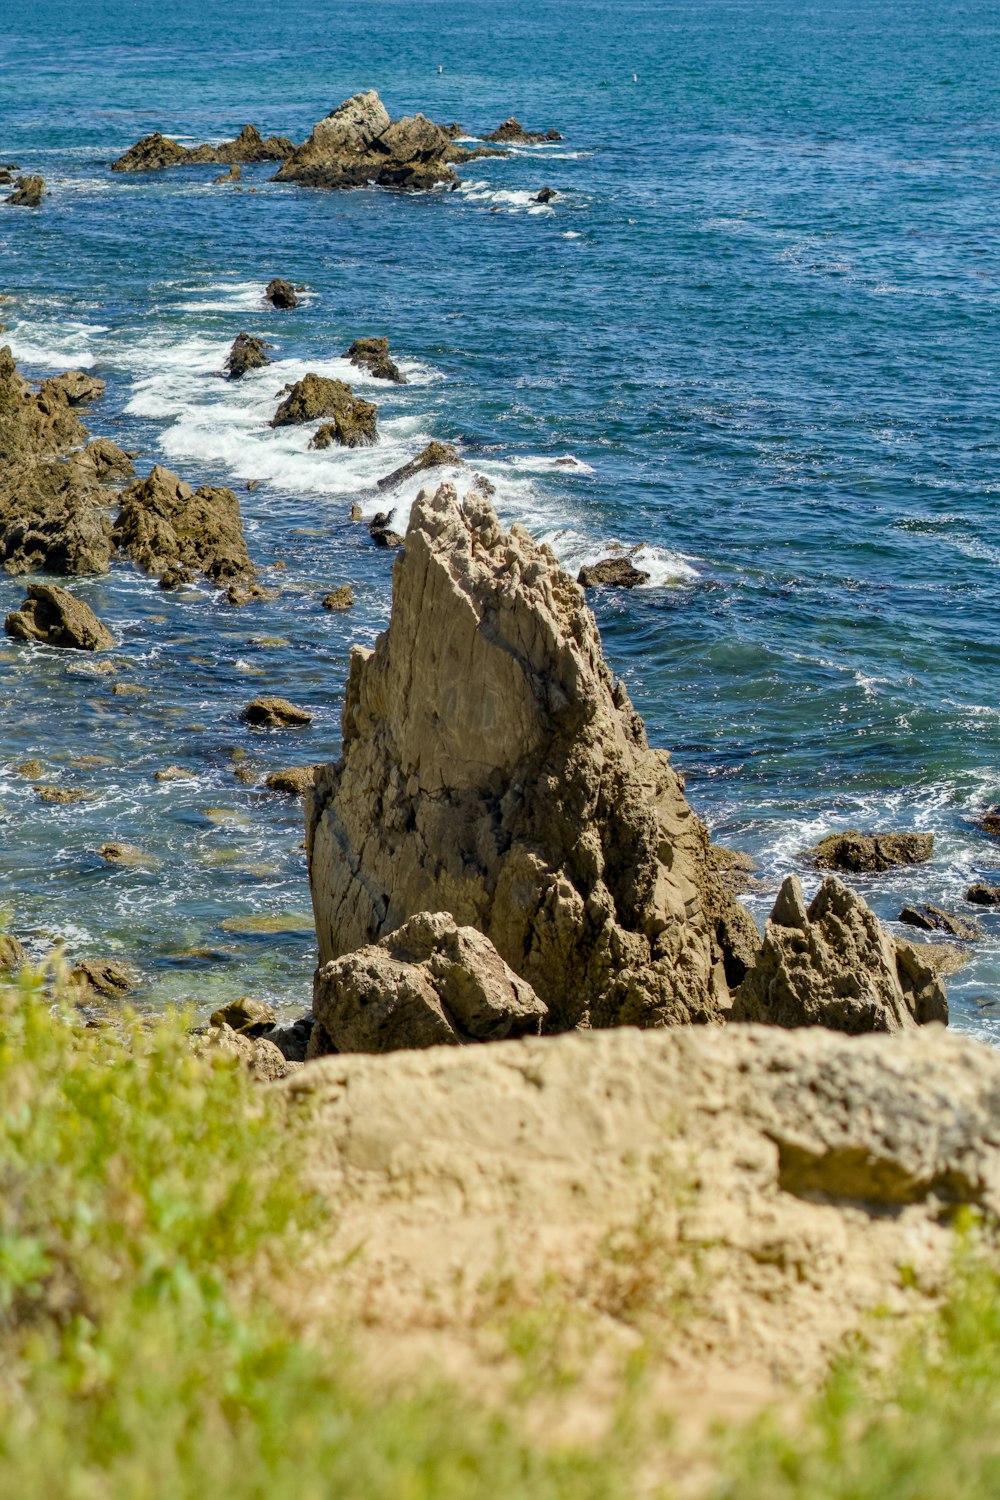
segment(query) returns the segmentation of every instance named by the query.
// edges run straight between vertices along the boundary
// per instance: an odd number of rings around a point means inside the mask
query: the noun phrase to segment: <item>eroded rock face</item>
[[[822,868],[842,870],[854,873],[881,873],[893,867],[923,862],[930,859],[933,851],[933,835],[921,833],[887,833],[865,834],[854,829],[827,836],[811,852],[817,865]]]
[[[455,149],[448,131],[427,119],[423,114],[392,121],[376,91],[370,90],[351,97],[315,126],[308,140],[284,162],[275,179],[328,189],[353,187],[369,183],[404,189],[420,189],[458,181],[449,161]]]
[[[636,568],[629,558],[610,558],[582,567],[579,572],[577,581],[585,588],[598,587],[615,587],[632,588],[648,582],[650,575]]]
[[[870,1032],[898,1033],[920,1023],[948,1020],[947,996],[942,982],[917,946],[893,940],[861,897],[834,877],[827,877],[807,910],[798,878],[785,879],[766,927],[763,948],[735,997],[732,1020],[793,1027],[820,1025],[853,1035]]]
[[[400,384],[407,383],[395,361],[390,357],[388,337],[368,337],[355,340],[347,352],[347,356],[351,363],[360,368],[364,369],[374,377]]]
[[[461,505],[451,485],[434,492],[423,491],[412,509],[404,553],[394,566],[392,623],[371,654],[355,648],[345,694],[342,761],[318,769],[307,813],[307,840],[321,964],[377,940],[422,911],[449,911],[460,925],[478,928],[548,1007],[547,1028],[718,1020],[760,943],[749,913],[725,890],[710,856],[708,832],[687,803],[667,752],[649,749],[642,723],[604,663],[597,628],[579,587],[560,570],[552,553],[517,526],[506,535],[486,498],[472,493]]]
[[[7,615],[5,626],[8,635],[18,639],[39,641],[47,645],[93,651],[107,650],[115,647],[115,638],[86,603],[59,586],[44,584],[29,584],[27,597],[20,607]]]
[[[419,913],[381,942],[336,960],[316,971],[313,1010],[317,1023],[311,1055],[319,1055],[323,1049],[344,1052],[387,1052],[407,1048],[494,1041],[539,1033],[547,1009],[532,989],[507,966],[488,939],[472,927],[459,927],[448,913]]]
[[[148,573],[158,575],[197,570],[218,586],[227,586],[234,581],[253,579],[255,570],[246,548],[238,499],[231,489],[203,486],[196,490],[170,471],[157,464],[146,479],[133,482],[121,495],[121,507],[114,526],[113,539],[117,548]]]
[[[378,406],[355,395],[349,385],[342,381],[319,376],[309,373],[294,385],[284,400],[279,406],[271,423],[271,427],[304,424],[324,418],[331,419],[315,434],[311,447],[322,448],[334,443],[350,447],[363,446],[376,442]]]

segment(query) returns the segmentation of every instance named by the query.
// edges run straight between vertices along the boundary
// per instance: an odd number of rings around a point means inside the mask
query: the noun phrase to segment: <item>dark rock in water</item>
[[[535,197],[534,201],[539,204],[546,204],[555,199],[557,195],[555,190],[549,187],[544,187]]]
[[[105,390],[105,382],[82,371],[72,370],[42,382],[39,389],[39,395],[46,398],[50,396],[62,397],[70,406],[89,404],[103,397]]]
[[[448,159],[455,150],[449,133],[420,114],[392,122],[376,91],[370,90],[353,96],[316,124],[308,140],[284,162],[275,179],[328,189],[355,187],[369,183],[403,189],[425,189],[441,183],[458,182]]]
[[[238,183],[242,177],[242,169],[240,165],[234,163],[229,169],[227,173],[221,174],[213,179],[213,185],[223,185],[229,183]]]
[[[324,418],[333,419],[314,436],[311,446],[321,449],[335,443],[350,447],[370,445],[376,441],[378,407],[374,404],[354,395],[350,386],[344,382],[309,373],[294,385],[285,400],[280,404],[270,425],[276,427],[309,423]]]
[[[564,137],[555,129],[545,132],[525,130],[515,117],[508,117],[497,129],[483,137],[484,141],[526,145],[560,141]]]
[[[735,894],[745,891],[761,888],[762,883],[754,878],[753,873],[758,867],[753,857],[744,851],[734,850],[713,843],[711,847],[712,860],[726,888]]]
[[[210,1025],[215,1026],[229,1025],[238,1032],[246,1034],[254,1034],[256,1027],[264,1031],[274,1026],[276,1019],[275,1010],[270,1003],[245,997],[230,1002],[213,1012],[210,1018]]]
[[[265,341],[242,331],[237,336],[232,345],[226,363],[227,377],[231,380],[238,380],[248,371],[264,367],[271,363],[270,359],[266,351],[271,346]]]
[[[970,903],[986,906],[1000,906],[1000,886],[992,886],[982,882],[976,882],[967,890],[965,898]]]
[[[15,191],[4,199],[6,204],[13,206],[40,207],[45,193],[45,186],[44,179],[40,176],[19,176],[14,183]]]
[[[118,841],[109,841],[97,847],[96,854],[106,863],[136,868],[151,864],[149,857],[140,849],[136,846]]]
[[[290,767],[267,775],[265,784],[269,790],[299,797],[304,797],[314,781],[314,766]]]
[[[980,825],[983,830],[988,833],[995,836],[1000,836],[1000,807],[994,807],[985,814],[980,821]]]
[[[300,304],[300,300],[292,284],[281,278],[275,278],[270,281],[265,290],[265,297],[276,308],[282,310],[291,310],[297,308]]]
[[[253,726],[282,728],[303,727],[311,723],[313,715],[309,712],[280,697],[263,697],[248,704],[242,716]]]
[[[61,587],[45,584],[29,584],[27,597],[20,607],[7,615],[5,626],[8,635],[23,640],[34,640],[53,646],[91,651],[109,650],[115,646],[115,638],[97,617],[88,605]]]
[[[225,142],[218,146],[203,145],[193,148],[187,148],[158,131],[140,140],[111,165],[111,170],[118,172],[140,172],[158,170],[180,165],[223,164],[243,164],[271,160],[281,160],[295,152],[294,143],[283,137],[272,136],[264,140],[255,126],[247,125],[233,141]]]
[[[583,587],[613,587],[632,588],[648,582],[650,575],[634,567],[629,558],[609,558],[581,568],[577,580]]]
[[[899,916],[899,922],[930,932],[937,931],[962,940],[975,940],[982,936],[981,929],[976,921],[949,913],[931,904],[924,903],[904,907]]]
[[[923,958],[922,949],[893,939],[861,897],[834,877],[827,877],[807,910],[798,878],[789,876],[783,883],[767,926],[761,952],[736,994],[730,1020],[791,1027],[819,1025],[853,1035],[871,1032],[897,1033],[915,1025],[948,1020],[947,994],[934,969]]]
[[[380,512],[373,517],[369,524],[369,535],[376,546],[384,548],[395,548],[403,545],[405,538],[390,528],[390,514]]]
[[[369,372],[373,377],[388,380],[401,385],[407,382],[389,353],[389,342],[387,337],[366,337],[354,341],[347,352],[347,356],[352,364]]]
[[[136,988],[137,976],[129,966],[115,961],[99,959],[88,959],[80,962],[71,972],[70,982],[89,994],[109,998],[120,998]]]
[[[462,465],[463,461],[456,448],[448,443],[432,440],[417,457],[377,481],[377,490],[384,491],[398,487],[420,472],[436,467]]]
[[[306,1060],[307,1051],[314,1028],[314,1018],[310,1015],[290,1022],[279,1022],[265,1033],[265,1039],[275,1046],[288,1062],[302,1062]]]
[[[933,835],[918,833],[894,833],[864,834],[856,830],[848,830],[842,833],[826,836],[810,853],[820,868],[838,869],[858,873],[881,873],[895,866],[910,865],[930,860],[933,849]]]
[[[236,580],[251,580],[256,573],[246,548],[238,499],[229,488],[203,486],[196,491],[170,471],[157,464],[146,480],[137,480],[122,493],[120,510],[113,529],[114,546],[147,572],[159,576],[175,574],[176,570],[197,570],[220,588]]]
[[[458,925],[448,913],[419,913],[382,941],[336,960],[316,971],[313,1012],[336,1051],[382,1053],[400,1049],[500,1040],[539,1033],[547,1008],[528,984],[510,969],[487,938],[475,929]]]
[[[327,610],[337,612],[344,612],[353,607],[354,601],[353,591],[350,585],[345,584],[326,594],[322,600],[322,607]]]
[[[0,931],[0,973],[5,974],[13,973],[29,961],[27,951],[18,939],[11,934]]]

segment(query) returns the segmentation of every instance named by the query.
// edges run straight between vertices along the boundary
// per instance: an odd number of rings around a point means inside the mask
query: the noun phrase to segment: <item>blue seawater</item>
[[[145,1005],[187,998],[203,1009],[247,991],[296,1009],[308,1001],[313,952],[299,806],[234,780],[232,751],[257,771],[336,756],[348,645],[371,642],[388,617],[391,561],[348,516],[352,499],[433,436],[452,441],[496,483],[498,511],[547,538],[571,568],[617,544],[644,546],[651,586],[593,596],[608,656],[719,839],[756,855],[764,888],[748,899],[761,918],[788,870],[816,883],[799,852],[827,832],[849,826],[933,829],[933,862],[860,885],[885,920],[914,898],[961,911],[971,878],[1000,879],[1000,846],[976,821],[1000,794],[998,677],[1000,374],[1000,12],[992,1],[612,0],[381,0],[376,4],[193,0],[40,0],[4,10],[0,68],[0,158],[45,175],[52,194],[40,212],[0,208],[0,317],[28,375],[86,366],[108,382],[88,425],[193,480],[238,487],[253,555],[281,597],[237,611],[204,589],[169,595],[128,566],[73,585],[119,633],[118,677],[99,677],[55,652],[10,645],[0,650],[0,894],[36,953],[62,937],[72,955],[118,954],[143,969]],[[330,195],[272,183],[268,166],[245,168],[241,191],[211,185],[210,168],[113,177],[108,162],[152,128],[191,142],[228,138],[246,122],[302,140],[318,118],[361,87],[377,87],[393,115],[421,110],[479,136],[510,114],[566,139],[465,167],[461,191],[404,196],[371,189]],[[382,439],[376,450],[306,452],[307,433],[266,428],[279,387],[309,369],[340,373],[349,341],[384,332],[411,379],[392,390],[354,379],[380,402]],[[957,1026],[995,1040],[1000,1026],[1000,913],[981,913],[985,937],[950,987]],[[238,709],[265,689],[307,704],[316,719],[301,735],[249,731]],[[236,387],[217,379],[230,341],[242,328],[274,340],[276,364]],[[12,767],[34,755],[86,800],[46,807]],[[155,863],[142,871],[106,866],[92,851],[110,837],[140,845]],[[275,273],[308,288],[300,310],[278,315],[260,296]],[[359,603],[347,616],[322,611],[320,593],[348,581]],[[24,582],[0,577],[0,610],[20,600]],[[145,685],[149,696],[113,694],[113,682]],[[530,202],[544,184],[559,192],[549,208]],[[242,930],[258,916],[280,931]],[[155,781],[173,763],[187,779]]]

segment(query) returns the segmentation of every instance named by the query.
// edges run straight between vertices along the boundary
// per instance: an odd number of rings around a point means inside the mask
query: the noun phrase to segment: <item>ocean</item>
[[[233,751],[258,773],[336,756],[348,647],[372,643],[389,616],[391,559],[348,514],[377,479],[440,437],[495,483],[499,515],[548,540],[569,568],[635,546],[648,586],[592,593],[607,655],[719,841],[755,855],[761,887],[746,898],[761,922],[785,873],[818,883],[801,851],[843,827],[933,830],[931,863],[856,883],[890,926],[908,900],[974,915],[963,894],[973,878],[1000,881],[1000,846],[976,822],[999,797],[1000,431],[1000,12],[993,3],[748,0],[379,1],[378,5],[41,0],[6,15],[0,43],[0,159],[45,176],[50,195],[39,212],[0,207],[0,334],[31,378],[83,367],[108,382],[87,426],[192,481],[237,489],[252,555],[280,597],[236,610],[207,588],[168,595],[128,564],[72,585],[121,638],[114,679],[45,649],[0,646],[0,902],[34,955],[61,939],[71,957],[119,957],[141,969],[140,1006],[191,1001],[202,1014],[240,993],[269,999],[289,1014],[309,1006],[314,950],[299,803],[235,780]],[[108,163],[154,128],[190,144],[232,137],[247,121],[297,140],[350,93],[376,87],[393,117],[420,110],[477,138],[510,115],[564,139],[466,165],[458,192],[319,192],[271,182],[273,165],[245,167],[240,191],[212,184],[212,167],[113,176]],[[304,430],[267,428],[281,386],[309,371],[343,376],[381,408],[375,448],[309,452]],[[949,986],[955,1026],[984,1040],[1000,1040],[1000,912],[978,911],[984,935]],[[358,375],[342,358],[352,339],[384,333],[409,382],[394,388]],[[315,714],[303,732],[251,731],[238,711],[262,691],[285,695]],[[243,329],[273,341],[274,364],[236,385],[218,379],[230,342]],[[13,767],[34,756],[84,800],[45,806]],[[150,861],[141,869],[110,867],[94,851],[109,838],[139,845]],[[275,274],[306,288],[299,310],[278,314],[261,296]],[[318,601],[341,582],[354,587],[355,609],[331,616]],[[0,575],[0,611],[21,601],[25,580]],[[145,696],[112,693],[125,680],[150,689]]]

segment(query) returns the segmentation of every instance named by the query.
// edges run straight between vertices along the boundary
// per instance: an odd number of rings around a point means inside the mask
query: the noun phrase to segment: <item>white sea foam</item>
[[[97,364],[97,356],[88,345],[109,331],[104,326],[67,319],[50,319],[34,317],[29,321],[18,321],[3,334],[4,339],[10,346],[15,359],[21,364],[42,370],[63,371],[69,367],[89,368]]]
[[[479,203],[487,203],[512,210],[519,210],[534,214],[554,214],[551,204],[540,204],[536,201],[538,189],[526,190],[514,190],[497,188],[485,181],[464,181],[459,188],[460,193],[468,202]]]

